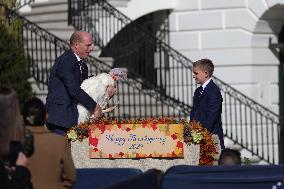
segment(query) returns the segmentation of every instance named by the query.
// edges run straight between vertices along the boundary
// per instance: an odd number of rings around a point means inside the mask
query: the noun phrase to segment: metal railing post
[[[284,124],[283,119],[280,119],[279,130],[280,130],[279,133],[279,144],[278,142],[279,150],[279,164],[284,164]]]

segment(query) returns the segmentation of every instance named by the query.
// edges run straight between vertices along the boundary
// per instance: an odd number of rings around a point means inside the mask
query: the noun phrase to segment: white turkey
[[[126,78],[128,76],[125,72],[118,68],[114,68],[108,73],[102,73],[96,76],[93,76],[83,81],[81,85],[81,87],[93,100],[98,103],[105,113],[114,109],[114,107],[107,110],[104,110],[105,109],[107,104],[110,99],[106,91],[108,86],[113,85],[111,86],[116,86],[117,82],[118,81]],[[78,103],[77,107],[79,115],[78,118],[78,123],[85,122],[83,121],[88,121],[91,117],[93,112],[89,112],[85,107]]]

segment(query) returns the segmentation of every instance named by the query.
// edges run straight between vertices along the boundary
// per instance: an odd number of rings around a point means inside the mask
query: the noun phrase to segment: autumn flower
[[[72,141],[72,142],[76,141],[78,137],[76,131],[74,129],[70,129],[67,133],[67,139]]]
[[[194,130],[191,132],[191,135],[194,143],[198,144],[202,141],[203,137],[202,133],[198,132]]]

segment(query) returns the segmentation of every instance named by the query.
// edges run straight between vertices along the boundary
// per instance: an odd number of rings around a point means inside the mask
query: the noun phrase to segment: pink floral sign
[[[183,151],[184,153],[183,144],[183,124],[122,124],[110,125],[99,124],[90,126],[89,135],[90,152],[89,157],[92,158],[148,158],[183,158]]]

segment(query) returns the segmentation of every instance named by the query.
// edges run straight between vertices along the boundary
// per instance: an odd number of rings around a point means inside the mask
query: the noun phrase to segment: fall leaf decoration
[[[187,145],[194,144],[199,144],[200,146],[200,152],[199,165],[213,165],[215,158],[216,154],[218,154],[216,147],[216,146],[212,137],[212,133],[210,133],[207,129],[203,127],[201,123],[195,120],[193,120],[184,124],[184,141]]]
[[[77,140],[82,141],[84,139],[89,137],[89,124],[86,122],[82,123],[81,123],[78,125],[69,129],[66,134],[66,137],[69,142],[71,141],[74,142]]]
[[[153,128],[157,126],[154,124],[175,124],[182,123],[182,124],[186,121],[182,120],[179,122],[175,120],[172,118],[166,118],[162,117],[157,119],[151,118],[147,119],[127,120],[123,120],[119,121],[116,119],[109,119],[103,118],[95,120],[91,122],[85,122],[81,123],[78,125],[70,128],[66,134],[66,138],[70,141],[74,142],[77,140],[81,141],[84,139],[89,137],[89,126],[92,125],[96,125],[100,130],[104,130],[105,129],[104,125],[110,125],[135,124],[141,124],[145,126],[149,124],[153,124]]]

